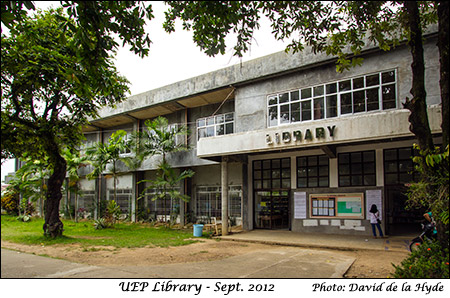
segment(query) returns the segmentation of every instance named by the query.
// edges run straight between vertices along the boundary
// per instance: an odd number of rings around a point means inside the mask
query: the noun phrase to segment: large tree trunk
[[[438,44],[440,59],[440,89],[441,93],[442,113],[442,124],[441,124],[443,135],[443,148],[444,150],[449,143],[449,79],[449,41],[449,8],[448,1],[438,1],[438,19],[439,27],[438,40]]]
[[[62,197],[61,189],[66,175],[66,162],[64,158],[59,154],[59,149],[56,143],[51,140],[48,146],[54,149],[51,151],[46,151],[50,154],[50,162],[53,167],[53,172],[49,179],[48,184],[47,200],[45,208],[45,222],[43,226],[44,234],[53,237],[61,236],[63,231],[63,224],[60,219],[59,214],[59,209],[60,201]]]
[[[405,1],[405,7],[408,13],[408,25],[410,33],[410,38],[409,42],[412,58],[412,62],[411,66],[412,70],[412,88],[410,92],[413,97],[410,101],[408,97],[404,105],[411,113],[409,117],[410,126],[410,130],[417,138],[420,148],[426,151],[430,150],[434,148],[431,132],[429,125],[427,110],[425,84],[425,67],[421,25],[420,24],[420,15],[416,1]]]

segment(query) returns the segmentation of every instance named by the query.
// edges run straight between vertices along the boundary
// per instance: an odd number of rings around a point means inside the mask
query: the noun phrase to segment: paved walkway
[[[355,260],[353,257],[345,256],[331,252],[284,246],[262,251],[254,252],[215,261],[164,265],[150,266],[92,266],[74,263],[68,261],[33,255],[1,248],[1,278],[341,278]]]
[[[1,278],[341,278],[356,259],[329,250],[325,251],[318,249],[350,250],[407,251],[411,236],[376,239],[364,236],[356,236],[313,234],[306,234],[276,230],[254,230],[220,237],[222,240],[261,243],[274,245],[273,249],[249,253],[220,260],[204,262],[150,266],[92,266],[27,254],[1,248]]]
[[[371,236],[332,235],[322,234],[309,234],[280,230],[252,230],[219,237],[223,240],[260,243],[298,247],[311,248],[321,248],[343,250],[371,250],[394,251],[409,251],[409,242],[416,236],[393,236],[385,238],[379,238],[375,239]]]

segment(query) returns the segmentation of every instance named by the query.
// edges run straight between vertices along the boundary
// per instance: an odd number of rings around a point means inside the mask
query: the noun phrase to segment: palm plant
[[[143,180],[138,183],[148,182],[149,186],[144,189],[141,196],[142,197],[148,189],[154,189],[157,191],[151,200],[163,199],[164,209],[166,211],[166,199],[169,197],[173,199],[180,199],[184,201],[188,201],[189,197],[180,193],[176,188],[182,180],[192,177],[195,173],[191,170],[186,170],[177,175],[167,160],[167,155],[176,152],[185,151],[189,149],[187,145],[177,142],[177,136],[187,135],[189,130],[184,126],[169,126],[167,119],[160,116],[152,121],[148,120],[145,122],[146,130],[136,133],[133,138],[137,144],[138,151],[136,156],[142,160],[148,157],[159,155],[162,159],[158,166],[157,175],[156,180]],[[164,221],[166,221],[166,214],[164,214]]]
[[[94,169],[91,173],[87,175],[88,179],[92,179],[100,177],[105,172],[110,172],[113,177],[114,191],[114,201],[117,201],[117,177],[119,174],[118,162],[122,162],[131,169],[139,167],[140,161],[133,156],[122,154],[129,149],[130,143],[125,138],[127,133],[121,129],[112,134],[107,143],[98,142],[94,144],[94,146],[86,150],[87,160],[93,165]],[[110,169],[107,165],[111,165]]]
[[[17,192],[21,194],[22,200],[30,201],[34,202],[40,200],[41,214],[43,214],[42,209],[43,203],[42,201],[46,190],[45,179],[49,178],[47,165],[43,161],[37,160],[27,159],[24,164],[20,169],[16,171],[14,177],[9,183],[8,188]],[[19,216],[22,210],[19,207]],[[18,204],[20,207],[20,202]]]
[[[80,156],[79,151],[74,151],[73,153],[70,149],[65,149],[62,154],[67,163],[67,170],[69,181],[69,191],[75,193],[75,202],[74,207],[75,215],[75,222],[79,221],[78,220],[78,196],[80,192],[79,185],[80,177],[78,173],[78,169],[85,166],[87,161],[87,156]]]

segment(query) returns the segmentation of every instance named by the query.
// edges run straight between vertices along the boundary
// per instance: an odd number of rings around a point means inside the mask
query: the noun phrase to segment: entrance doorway
[[[289,229],[289,190],[282,190],[280,191],[255,191],[255,228],[276,229]]]
[[[386,187],[386,215],[387,221],[386,230],[386,234],[399,236],[404,235],[412,235],[419,234],[421,230],[420,224],[424,219],[423,214],[427,211],[420,209],[408,209],[407,204],[406,187],[396,186],[398,187]]]
[[[254,208],[255,227],[267,229],[289,229],[289,202],[291,183],[291,175],[290,158],[279,158],[281,159],[259,160],[253,162],[253,170]]]

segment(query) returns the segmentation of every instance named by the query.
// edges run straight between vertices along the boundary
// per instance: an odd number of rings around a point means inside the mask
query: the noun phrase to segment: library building
[[[147,190],[144,197],[139,199],[147,185],[140,180],[149,180],[155,177],[159,156],[154,156],[145,160],[138,169],[131,170],[122,165],[117,184],[117,202],[133,221],[149,216],[175,215],[177,221],[182,223],[206,221],[210,218],[228,216],[232,225],[241,225],[244,230],[265,229],[277,229],[308,233],[372,235],[368,212],[374,203],[381,214],[383,229],[387,235],[395,235],[418,230],[418,224],[422,219],[423,210],[408,210],[406,203],[406,187],[416,179],[412,160],[415,137],[409,130],[408,116],[410,112],[401,105],[409,97],[412,82],[411,55],[407,45],[401,45],[387,53],[375,46],[366,48],[361,55],[363,64],[340,73],[336,71],[336,58],[322,54],[315,54],[307,48],[300,53],[290,54],[283,51],[132,96],[114,108],[103,108],[84,130],[86,148],[96,142],[107,142],[113,131],[124,130],[129,133],[145,129],[145,120],[163,116],[174,126],[183,125],[189,127],[189,134],[175,140],[189,145],[190,150],[169,155],[168,161],[178,171],[190,169],[196,172],[194,176],[181,182],[178,189],[191,197],[188,203],[166,197],[166,201],[150,199],[156,190]],[[425,35],[424,47],[428,112],[430,125],[436,144],[441,142],[441,104],[439,82],[439,55],[437,45],[437,32]],[[114,182],[106,175],[98,180],[82,179],[78,207],[89,211],[91,216],[97,216],[99,201],[113,199]],[[82,170],[84,176],[93,170],[88,166]]]

